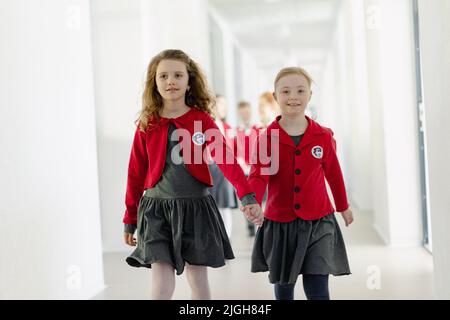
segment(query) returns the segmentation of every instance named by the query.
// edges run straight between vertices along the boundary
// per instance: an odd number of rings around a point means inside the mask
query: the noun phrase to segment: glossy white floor
[[[371,226],[370,214],[355,211],[355,222],[347,229],[343,224],[342,217],[337,213],[337,217],[346,242],[352,275],[337,277],[330,276],[330,293],[332,299],[433,299],[432,277],[433,267],[431,254],[422,248],[389,248],[384,245]],[[253,239],[247,236],[245,221],[239,210],[235,210],[233,217],[233,231],[231,239],[236,258],[228,262],[226,266],[217,269],[209,268],[209,277],[213,299],[273,299],[273,287],[268,283],[267,273],[250,274],[250,258]],[[128,266],[125,261],[128,251],[117,253],[104,253],[104,262],[106,289],[96,295],[93,299],[149,299],[150,270],[142,268],[133,268]],[[184,275],[178,277],[173,299],[190,299],[190,290]],[[305,299],[300,277],[296,287],[295,299]]]

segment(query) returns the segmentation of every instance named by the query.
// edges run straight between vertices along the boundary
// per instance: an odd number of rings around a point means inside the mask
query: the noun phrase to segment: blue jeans
[[[303,286],[305,294],[308,300],[330,300],[329,294],[328,281],[329,275],[323,275],[303,274]],[[294,293],[295,283],[291,284],[284,284],[286,285],[275,284],[274,288],[275,292],[275,296],[277,300],[294,300]]]

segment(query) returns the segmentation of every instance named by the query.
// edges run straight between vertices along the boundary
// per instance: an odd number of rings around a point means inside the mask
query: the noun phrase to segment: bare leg
[[[227,235],[228,235],[228,238],[231,238],[232,226],[232,212],[230,208],[220,208],[219,211],[223,220]]]
[[[207,266],[199,266],[186,264],[186,274],[188,282],[191,288],[191,300],[211,300],[211,295],[209,287],[207,271]]]
[[[175,287],[175,279],[174,268],[169,263],[161,262],[152,264],[151,298],[154,300],[171,300]]]

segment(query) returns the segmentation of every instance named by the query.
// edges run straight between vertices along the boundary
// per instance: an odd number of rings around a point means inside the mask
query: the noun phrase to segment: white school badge
[[[192,140],[194,144],[199,146],[204,144],[205,142],[205,135],[201,132],[195,132],[192,137]]]
[[[323,148],[320,146],[314,146],[311,150],[311,152],[314,157],[318,159],[321,159],[323,156]]]

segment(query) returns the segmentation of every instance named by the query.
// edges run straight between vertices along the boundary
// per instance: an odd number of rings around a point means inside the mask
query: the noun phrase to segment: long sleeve
[[[208,147],[210,147],[211,155],[215,162],[226,178],[235,188],[240,199],[249,194],[252,193],[246,177],[241,167],[237,161],[234,152],[228,145],[224,137],[220,132],[219,128],[211,117],[208,114],[205,121],[207,131],[213,129],[213,135],[215,139],[220,139],[211,143],[210,139],[207,139],[208,143]]]
[[[258,156],[258,148],[261,144],[259,142],[261,137],[258,137],[257,142],[254,149],[252,150],[250,158],[251,160],[251,166],[249,175],[248,180],[251,188],[255,191],[256,197],[257,202],[262,206],[262,202],[269,180],[269,174],[262,174],[263,168],[269,168],[271,163],[267,164],[262,164]]]
[[[126,209],[123,221],[126,224],[137,224],[137,211],[139,202],[144,190],[144,185],[147,173],[148,165],[148,158],[146,148],[146,133],[141,131],[138,126],[135,133],[130,156],[128,171],[126,194],[125,199]]]
[[[336,207],[336,212],[342,212],[346,210],[349,206],[347,198],[344,180],[340,165],[337,157],[336,150],[336,143],[331,130],[330,142],[330,146],[326,155],[323,165],[325,176],[330,186],[333,196]]]

